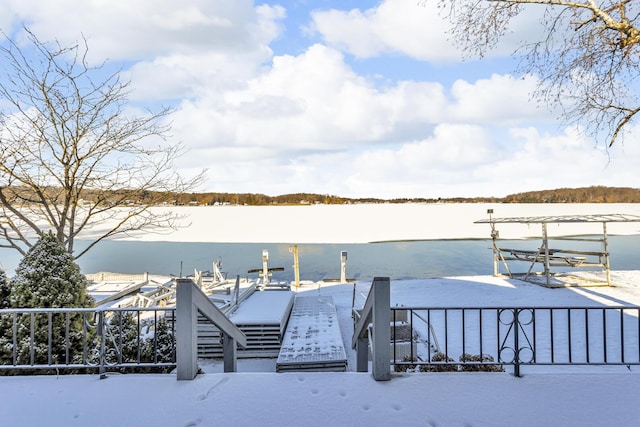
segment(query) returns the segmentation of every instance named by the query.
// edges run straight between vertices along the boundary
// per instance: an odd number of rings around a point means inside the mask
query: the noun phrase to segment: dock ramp
[[[345,372],[347,368],[347,359],[335,306],[330,296],[296,296],[276,364],[276,372],[295,371],[324,371]]]

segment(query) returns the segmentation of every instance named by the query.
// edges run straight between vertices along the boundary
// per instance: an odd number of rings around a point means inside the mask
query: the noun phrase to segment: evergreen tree
[[[175,339],[170,327],[170,326],[165,317],[159,318],[155,324],[155,334],[145,340],[145,356],[149,358],[148,362],[161,363],[169,363],[175,361]]]
[[[137,319],[134,318],[132,313],[119,311],[114,313],[109,322],[108,328],[106,332],[106,342],[105,357],[107,364],[132,363],[138,363],[142,357],[142,349],[143,343],[139,337]]]
[[[87,282],[73,258],[59,242],[52,233],[44,233],[25,256],[16,270],[16,275],[9,281],[9,294],[7,300],[9,308],[56,308],[93,307],[93,300],[86,293]],[[15,317],[15,326],[13,317],[4,316],[2,328],[5,332],[0,338],[0,356],[5,363],[13,358],[13,329],[16,328],[16,364],[63,364],[81,362],[83,354],[85,316],[81,313],[61,314],[36,313],[36,314],[20,314]],[[32,326],[34,331],[33,360],[30,348]],[[7,321],[11,321],[11,325],[6,325]]]
[[[8,335],[12,325],[11,320],[11,315],[7,314],[0,314],[0,363],[11,360],[12,350],[12,345],[10,341],[10,337]],[[9,290],[8,281],[4,270],[0,269],[0,310],[2,309],[9,308],[9,303],[8,299],[9,295]]]
[[[16,270],[16,274],[10,282],[9,306],[16,308],[52,308],[93,307],[93,301],[86,293],[87,282],[73,258],[56,238],[53,233],[49,232],[42,235],[38,241],[27,253]]]
[[[0,309],[7,308],[9,307],[9,303],[8,299],[10,291],[9,288],[8,280],[4,271],[5,270],[0,269]]]
[[[174,362],[174,338],[166,319],[162,317],[156,320],[152,319],[139,319],[130,312],[119,311],[114,313],[109,322],[106,339],[105,357],[107,365],[166,362]],[[164,372],[164,368],[145,367],[131,368],[121,368],[116,370],[122,373],[129,372]]]

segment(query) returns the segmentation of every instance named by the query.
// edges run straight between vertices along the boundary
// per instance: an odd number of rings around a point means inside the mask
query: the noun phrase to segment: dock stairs
[[[247,337],[247,347],[237,349],[237,357],[242,358],[277,357],[281,348],[282,340],[290,313],[293,306],[295,294],[291,291],[281,290],[254,291],[234,312],[227,314],[229,318]],[[223,350],[220,331],[203,317],[199,315],[198,322],[198,358],[221,358]]]

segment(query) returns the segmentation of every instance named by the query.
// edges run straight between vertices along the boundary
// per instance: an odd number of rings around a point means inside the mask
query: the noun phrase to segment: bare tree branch
[[[540,39],[526,41],[516,52],[522,59],[518,72],[538,75],[540,84],[533,95],[548,104],[560,107],[566,124],[582,124],[586,133],[600,140],[606,139],[609,147],[623,136],[625,127],[633,121],[640,106],[637,90],[640,73],[640,29],[638,25],[640,2],[627,0],[591,0],[575,1],[553,0],[437,0],[439,9],[452,21],[451,34],[453,40],[468,55],[483,56],[511,31],[510,25],[516,16],[525,17],[537,8],[544,12],[540,21],[542,32]],[[431,0],[420,0],[424,3]]]
[[[0,55],[4,57],[0,82],[0,98],[9,108],[0,114],[0,247],[9,247],[24,253],[31,245],[31,239],[51,230],[70,253],[74,253],[74,241],[107,217],[116,218],[114,225],[102,231],[76,258],[81,256],[103,239],[132,231],[170,229],[177,227],[179,217],[172,213],[159,213],[149,208],[169,194],[193,190],[202,181],[204,172],[190,179],[184,179],[175,171],[173,163],[184,151],[181,144],[168,142],[169,125],[165,123],[171,108],[132,114],[128,104],[129,82],[123,82],[118,73],[105,74],[104,64],[92,68],[86,63],[87,41],[68,47],[42,42],[25,27],[29,43],[23,46],[8,37],[0,47]]]

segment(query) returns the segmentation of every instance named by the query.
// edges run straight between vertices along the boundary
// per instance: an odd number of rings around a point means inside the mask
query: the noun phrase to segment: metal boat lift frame
[[[575,215],[496,218],[492,216],[494,210],[488,209],[489,218],[473,222],[478,224],[487,223],[491,225],[491,230],[494,270],[495,277],[499,275],[499,262],[503,263],[510,278],[514,276],[509,268],[508,261],[523,261],[531,263],[523,279],[528,281],[536,264],[542,264],[546,285],[551,287],[552,267],[603,267],[606,275],[606,284],[611,286],[610,267],[610,257],[607,230],[607,223],[630,222],[640,222],[640,216],[624,214]],[[603,242],[603,251],[585,251],[570,249],[556,249],[549,246],[549,237],[547,231],[547,224],[561,224],[564,223],[602,223],[602,239],[597,239],[582,237],[552,237],[556,240]],[[510,249],[498,246],[499,233],[495,224],[540,224],[542,228],[542,244],[534,250]]]

